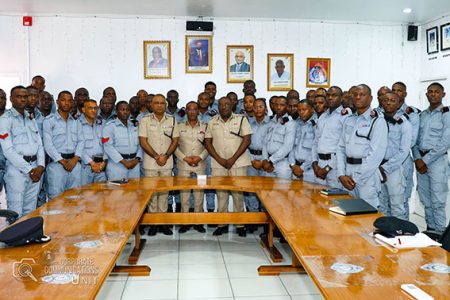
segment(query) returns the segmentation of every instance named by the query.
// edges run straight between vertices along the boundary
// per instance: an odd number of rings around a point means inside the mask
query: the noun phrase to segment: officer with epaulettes
[[[4,113],[0,118],[0,144],[6,159],[6,170],[4,178],[7,192],[7,208],[16,212],[21,217],[36,209],[37,197],[40,187],[40,180],[44,171],[45,163],[44,151],[41,138],[36,121],[25,109],[30,94],[24,86],[16,86],[11,91],[10,99],[13,107]]]
[[[213,108],[209,107],[209,101],[210,97],[208,93],[202,92],[198,95],[197,100],[199,112],[198,117],[199,121],[204,122],[202,123],[208,124],[211,119],[218,114],[218,111]],[[205,190],[206,207],[208,212],[214,212],[215,208],[215,190]],[[210,176],[212,172],[211,165],[211,156],[208,156],[207,158],[206,175]],[[211,227],[215,227],[215,225],[210,225]]]
[[[81,109],[82,114],[80,116],[79,121],[81,125],[83,133],[82,135],[84,142],[84,147],[81,159],[82,161],[82,165],[81,184],[84,185],[96,182],[105,181],[107,178],[105,173],[107,158],[104,152],[102,141],[103,127],[104,127],[103,120],[99,117],[97,115],[98,106],[95,100],[90,99],[83,101],[83,106]]]
[[[337,159],[336,154],[339,141],[343,131],[343,124],[345,121],[352,113],[351,109],[342,107],[342,91],[337,85],[329,88],[327,95],[327,110],[317,119],[317,128],[312,151],[313,161],[313,168],[316,178],[316,182],[328,185],[335,188],[342,188],[342,185],[338,179],[337,172]]]
[[[143,157],[143,153],[139,144],[138,131],[138,122],[135,120],[129,120],[130,112],[128,103],[124,101],[119,101],[116,105],[117,118],[108,122],[103,128],[102,141],[103,147],[108,160],[106,168],[106,174],[109,180],[114,179],[118,180],[123,179],[136,178],[140,178],[140,169],[139,162]]]
[[[386,152],[379,169],[382,176],[382,185],[380,197],[380,203],[379,210],[384,214],[388,216],[393,216],[401,219],[405,218],[404,195],[406,183],[406,177],[403,168],[403,164],[410,152],[412,135],[412,126],[405,115],[396,115],[400,104],[400,100],[398,95],[388,90],[381,99],[382,111],[388,126],[388,140]]]
[[[442,101],[445,96],[444,87],[439,83],[435,82],[428,86],[426,95],[429,102],[429,107],[420,113],[420,123],[417,141],[413,149],[413,156],[417,173],[417,183],[420,200],[423,204],[425,209],[425,218],[427,226],[427,230],[435,230],[439,232],[443,232],[447,226],[445,209],[448,191],[448,151],[450,147],[450,116],[449,107],[443,106]]]
[[[344,187],[349,190],[352,196],[363,199],[376,208],[379,206],[379,195],[381,188],[381,184],[379,168],[385,155],[387,144],[387,126],[382,114],[380,114],[370,108],[372,97],[370,88],[366,84],[361,84],[356,89],[354,101],[355,107],[357,111],[346,119],[343,125],[343,130],[337,150],[337,171],[338,177]]]
[[[289,164],[292,171],[292,179],[303,179],[304,181],[315,182],[315,175],[312,166],[312,149],[314,141],[317,120],[316,120],[314,112],[313,102],[304,98],[298,104],[298,108],[299,120],[295,121],[296,125],[297,125],[293,150],[289,153]]]
[[[203,123],[198,120],[198,104],[193,101],[186,104],[186,108],[187,120],[178,123],[179,131],[178,147],[175,151],[175,154],[178,160],[179,176],[188,176],[195,177],[198,175],[205,175],[206,169],[206,158],[208,157],[208,153],[204,146],[204,142],[207,126],[207,124]],[[194,212],[203,212],[204,194],[203,190],[193,190],[192,192],[194,200]],[[181,212],[189,212],[190,206],[190,200],[191,190],[180,191],[181,199]],[[202,233],[206,232],[203,225],[194,225],[194,229]],[[189,225],[180,226],[179,233],[183,233],[190,229]]]
[[[51,160],[46,169],[47,176],[48,196],[51,199],[70,188],[76,187],[81,185],[81,166],[79,162],[84,148],[84,141],[82,137],[82,133],[81,124],[70,115],[70,112],[73,100],[72,94],[68,91],[63,91],[59,93],[57,101],[58,109],[55,113],[49,115],[45,118],[43,123],[44,145],[45,150]]]
[[[419,128],[419,122],[420,124],[419,116],[420,110],[412,106],[408,106],[405,101],[407,95],[406,86],[403,82],[397,82],[392,85],[392,91],[399,95],[401,105],[397,113],[397,115],[403,114],[408,120],[412,126],[412,136],[411,147],[416,144]],[[408,154],[407,158],[403,164],[403,168],[405,173],[406,183],[404,198],[405,214],[403,219],[408,220],[409,218],[409,202],[414,184],[413,179],[414,166],[413,161],[411,154]]]
[[[284,97],[279,97],[274,103],[275,116],[273,116],[268,125],[266,138],[263,147],[263,162],[264,176],[290,179],[292,174],[289,164],[288,157],[293,148],[295,139],[296,124],[287,113],[287,99]]]

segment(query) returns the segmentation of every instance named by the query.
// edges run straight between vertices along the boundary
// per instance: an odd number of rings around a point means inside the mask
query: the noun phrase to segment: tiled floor
[[[259,277],[257,271],[257,267],[263,264],[271,264],[268,254],[260,247],[258,234],[250,234],[245,238],[238,237],[234,232],[217,238],[212,236],[212,230],[208,229],[206,234],[200,234],[193,230],[181,235],[175,232],[174,236],[169,237],[159,234],[155,237],[144,236],[147,240],[146,245],[140,256],[138,264],[146,264],[152,267],[151,275],[147,277],[128,277],[124,275],[111,275],[101,289],[97,299],[161,299],[242,300],[296,300],[323,299],[318,289],[307,275],[283,274],[279,276]],[[284,264],[290,264],[290,248],[285,244],[276,244],[277,248],[281,251],[285,259]],[[119,264],[126,264],[127,258],[131,250],[131,240],[124,250],[119,260]],[[424,230],[425,223],[422,217],[412,214],[410,218],[418,226],[420,230]]]

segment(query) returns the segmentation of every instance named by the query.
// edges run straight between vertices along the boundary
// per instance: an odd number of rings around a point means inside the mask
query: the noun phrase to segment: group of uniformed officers
[[[78,89],[73,97],[69,91],[60,92],[55,103],[51,94],[45,91],[45,78],[36,75],[29,87],[15,86],[10,93],[11,109],[5,111],[6,93],[0,89],[0,172],[6,190],[7,208],[23,216],[70,188],[101,181],[144,177],[213,175],[222,176],[266,176],[313,182],[348,190],[352,196],[362,198],[385,214],[404,219],[409,219],[408,202],[412,192],[414,165],[417,173],[417,187],[420,199],[424,206],[427,229],[441,231],[447,226],[445,208],[448,189],[448,172],[449,164],[447,152],[450,147],[450,109],[442,103],[445,93],[442,84],[432,83],[427,87],[428,108],[422,111],[406,104],[406,85],[401,82],[377,90],[378,106],[372,110],[372,90],[365,84],[351,87],[346,93],[336,86],[308,91],[306,99],[300,99],[298,91],[292,90],[285,96],[272,96],[268,102],[263,98],[256,98],[256,84],[250,80],[244,83],[242,100],[233,91],[216,100],[216,84],[208,81],[196,101],[189,101],[183,109],[178,107],[179,96],[177,91],[153,95],[141,90],[128,101],[117,101],[114,87],[105,88],[98,107],[85,88]],[[151,212],[184,211],[203,212],[204,207],[209,211],[224,212],[228,210],[229,191],[182,191],[178,194],[160,193],[153,196],[147,209]],[[259,211],[264,209],[255,194],[232,191],[234,211]],[[167,235],[173,234],[169,226],[149,226],[148,235],[154,235],[159,231]],[[255,226],[237,226],[237,232],[241,237],[256,230]],[[212,234],[219,235],[228,232],[228,226],[218,226]],[[187,232],[191,226],[180,226],[179,233]],[[195,225],[194,230],[205,232],[203,225]]]

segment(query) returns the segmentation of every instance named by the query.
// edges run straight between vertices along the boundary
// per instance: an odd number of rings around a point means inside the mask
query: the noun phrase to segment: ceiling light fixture
[[[403,11],[403,13],[408,14],[412,12],[413,10],[410,8],[405,8]]]

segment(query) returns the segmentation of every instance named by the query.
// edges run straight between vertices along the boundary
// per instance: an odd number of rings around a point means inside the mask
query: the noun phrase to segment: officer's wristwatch
[[[295,163],[291,163],[290,166],[290,168],[294,168],[292,167],[295,166]]]
[[[327,165],[327,167],[326,165],[324,169],[328,172],[332,169],[331,167]]]

